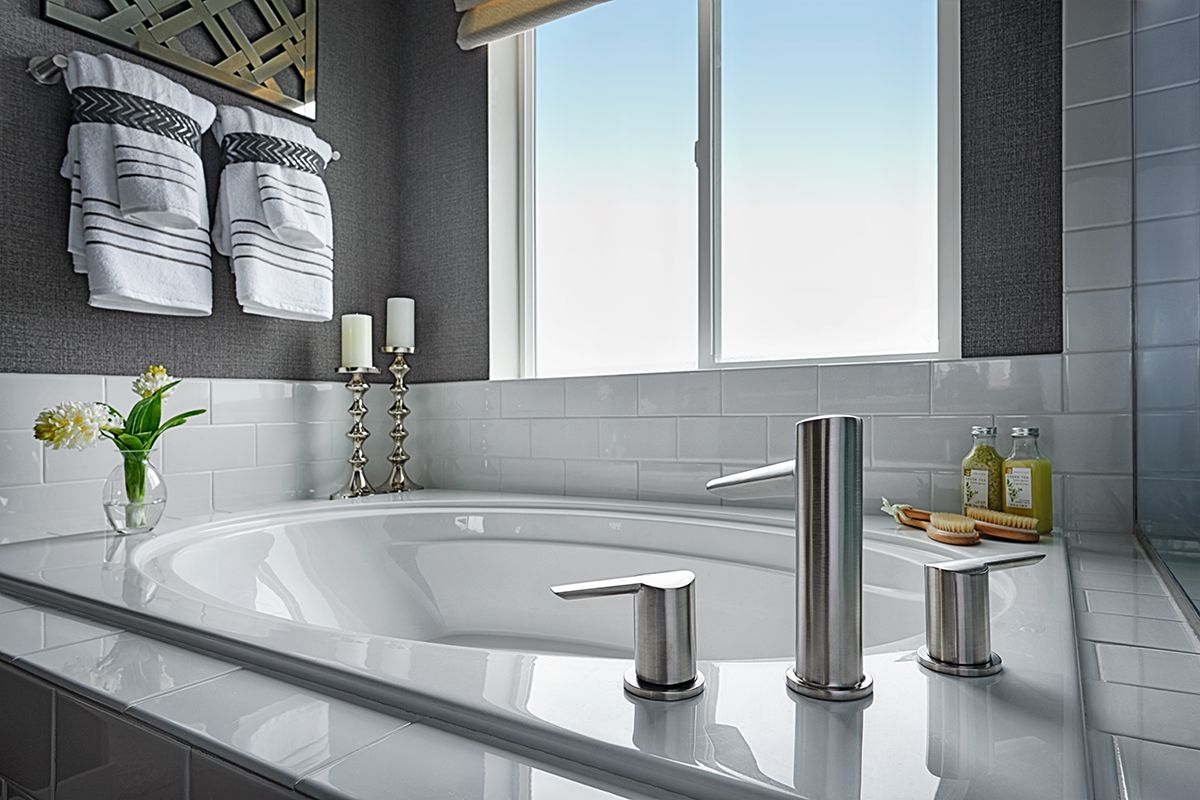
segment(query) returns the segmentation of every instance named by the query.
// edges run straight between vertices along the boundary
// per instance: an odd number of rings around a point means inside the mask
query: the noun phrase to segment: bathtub
[[[786,692],[782,677],[794,650],[794,542],[790,514],[642,503],[427,491],[409,496],[295,504],[254,513],[225,515],[139,537],[87,534],[0,547],[0,588],[42,602],[456,727],[572,762],[696,797],[932,797],[947,779],[979,786],[1002,774],[1007,795],[1074,799],[1084,792],[1079,688],[1064,559],[1056,542],[1039,568],[995,574],[991,580],[993,639],[1008,668],[997,678],[974,682],[919,670],[912,653],[924,640],[922,564],[964,555],[877,517],[869,522],[864,557],[864,645],[876,695],[858,703],[821,703]],[[555,584],[684,568],[696,573],[698,654],[708,689],[694,700],[668,704],[634,700],[620,690],[632,657],[632,599],[617,597],[583,603],[563,603],[548,590]],[[1006,546],[988,542],[970,553],[1001,552]]]

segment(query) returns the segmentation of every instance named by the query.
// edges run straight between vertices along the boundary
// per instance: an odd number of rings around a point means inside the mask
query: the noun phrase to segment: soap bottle
[[[962,496],[963,514],[969,507],[984,508],[999,511],[1003,509],[1003,486],[1002,459],[995,447],[997,428],[989,426],[974,426],[971,431],[974,446],[962,461]]]
[[[1003,512],[1036,518],[1037,522],[1036,530],[1041,534],[1049,533],[1053,527],[1053,504],[1050,460],[1041,455],[1038,445],[1039,427],[1013,427],[1012,432],[1012,452],[1003,462],[1004,483]]]

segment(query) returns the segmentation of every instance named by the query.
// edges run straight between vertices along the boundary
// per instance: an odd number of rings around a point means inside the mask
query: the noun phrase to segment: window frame
[[[961,309],[960,68],[959,34],[960,0],[937,0],[938,176],[938,350],[934,352],[765,360],[725,360],[720,357],[721,344],[720,71],[720,0],[698,0],[698,138],[693,148],[698,182],[698,281],[697,370],[818,364],[959,359],[961,352]],[[491,379],[536,377],[536,229],[535,205],[536,33],[531,31],[488,45],[490,350]]]

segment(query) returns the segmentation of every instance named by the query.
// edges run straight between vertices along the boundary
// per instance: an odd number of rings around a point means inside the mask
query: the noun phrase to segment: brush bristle
[[[973,519],[962,515],[942,512],[933,512],[930,517],[930,524],[940,530],[952,533],[972,533],[975,529],[975,523]]]
[[[965,512],[971,518],[997,525],[1020,529],[1033,531],[1037,529],[1038,521],[1035,517],[1029,517],[986,509],[973,507],[968,507]]]

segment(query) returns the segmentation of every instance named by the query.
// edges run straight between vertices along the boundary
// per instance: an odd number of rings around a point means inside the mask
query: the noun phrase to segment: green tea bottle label
[[[1030,468],[1013,467],[1006,470],[1005,479],[1006,503],[1008,507],[1023,509],[1033,509],[1032,473]]]
[[[963,497],[965,507],[989,508],[989,469],[968,468],[963,471]]]

